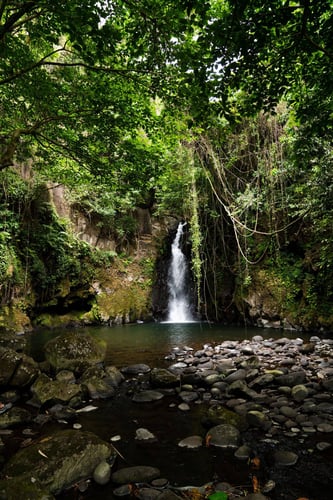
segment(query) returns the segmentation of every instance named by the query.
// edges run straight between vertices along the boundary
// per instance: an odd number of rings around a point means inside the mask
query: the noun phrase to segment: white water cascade
[[[176,323],[194,322],[191,312],[191,307],[187,285],[188,270],[186,257],[185,256],[181,249],[181,238],[183,234],[183,229],[187,222],[183,223],[179,223],[176,235],[171,248],[171,259],[168,277],[169,300],[168,307],[168,315],[167,322]]]

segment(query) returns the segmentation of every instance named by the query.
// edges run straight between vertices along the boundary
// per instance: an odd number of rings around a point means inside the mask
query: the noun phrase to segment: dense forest
[[[56,3],[43,0],[0,0],[0,328],[22,331],[39,325],[108,323],[151,319],[158,307],[153,301],[157,270],[167,253],[167,244],[177,221],[186,220],[189,224],[189,246],[198,314],[209,320],[311,330],[333,329],[333,148],[332,141],[333,129],[333,5],[332,0],[119,0],[64,0]]]

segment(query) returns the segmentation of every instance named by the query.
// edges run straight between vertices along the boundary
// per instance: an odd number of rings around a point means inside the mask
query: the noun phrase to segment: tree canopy
[[[333,73],[332,69],[333,0],[223,0],[80,0],[53,2],[42,0],[0,0],[0,172],[11,172],[11,167],[30,166],[35,174],[74,187],[87,210],[98,210],[108,222],[116,212],[124,214],[133,207],[155,207],[159,213],[173,211],[192,220],[196,232],[212,230],[213,240],[199,234],[191,235],[197,254],[194,260],[198,269],[200,247],[218,247],[216,237],[227,240],[223,224],[230,224],[245,265],[257,261],[262,248],[270,248],[275,237],[275,249],[290,251],[290,228],[298,228],[304,271],[307,261],[329,296],[332,292],[329,283],[331,255],[329,234],[333,220],[332,189]],[[311,240],[317,251],[309,250]],[[2,214],[8,214],[5,203]],[[202,249],[203,262],[207,248]]]

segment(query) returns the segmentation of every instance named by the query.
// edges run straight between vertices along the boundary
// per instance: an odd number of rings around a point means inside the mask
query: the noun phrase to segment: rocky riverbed
[[[306,498],[313,500],[328,500],[332,497],[333,477],[333,340],[313,336],[309,340],[280,338],[276,340],[255,336],[251,340],[227,341],[214,345],[207,344],[197,351],[190,346],[179,346],[166,355],[166,366],[161,368],[140,364],[123,367],[106,366],[103,360],[105,348],[87,336],[66,333],[45,346],[46,360],[39,364],[22,352],[17,342],[8,341],[0,350],[0,383],[3,389],[0,398],[0,444],[3,462],[0,489],[3,498],[100,498],[135,496],[142,499],[187,498],[218,500],[244,498],[252,499],[291,500]],[[169,462],[188,461],[194,469],[204,461],[217,463],[211,476],[205,483],[173,481],[159,465],[158,457],[147,463],[161,441],[167,442],[170,436],[163,436],[138,418],[130,421],[135,430],[132,440],[141,446],[142,460],[128,465],[129,452],[121,435],[111,434],[106,438],[96,429],[93,433],[86,423],[98,408],[110,401],[116,406],[121,400],[134,415],[144,408],[153,414],[157,405],[163,405],[165,419],[185,429],[184,422],[191,422],[190,431],[173,443]]]

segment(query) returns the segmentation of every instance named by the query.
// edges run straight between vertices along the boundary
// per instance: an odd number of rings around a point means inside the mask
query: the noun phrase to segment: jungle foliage
[[[8,304],[22,289],[27,297],[32,282],[41,302],[51,300],[64,276],[76,284],[89,281],[96,259],[104,259],[71,235],[66,223],[52,214],[45,191],[48,182],[65,184],[72,203],[97,220],[102,228],[111,228],[118,241],[134,239],[136,230],[133,209],[144,206],[157,216],[171,215],[192,220],[193,261],[202,313],[216,319],[236,320],[240,310],[247,316],[246,300],[257,291],[256,278],[259,269],[269,273],[289,292],[281,301],[280,316],[306,328],[332,325],[333,248],[332,137],[333,126],[332,73],[333,0],[183,0],[175,3],[168,0],[90,0],[51,2],[44,0],[0,0],[0,226],[0,287],[2,304]]]

